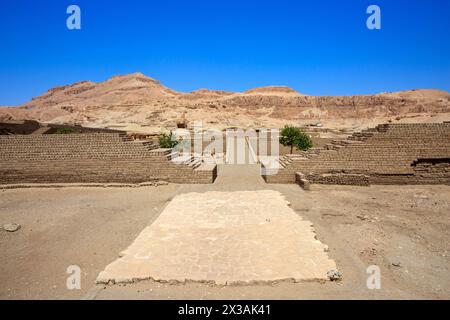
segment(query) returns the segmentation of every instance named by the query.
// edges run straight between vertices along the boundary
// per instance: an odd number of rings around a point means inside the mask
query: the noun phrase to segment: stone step
[[[202,163],[202,159],[197,158],[193,158],[189,164],[188,162],[188,166],[189,166],[195,169],[195,168],[199,167]]]

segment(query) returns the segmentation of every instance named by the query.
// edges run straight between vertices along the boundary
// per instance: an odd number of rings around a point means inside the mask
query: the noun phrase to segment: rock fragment
[[[8,223],[3,225],[3,229],[8,232],[14,232],[18,231],[21,227],[21,225],[20,224],[12,223]]]
[[[342,279],[342,274],[337,270],[334,269],[327,272],[327,277],[332,281],[338,281]]]

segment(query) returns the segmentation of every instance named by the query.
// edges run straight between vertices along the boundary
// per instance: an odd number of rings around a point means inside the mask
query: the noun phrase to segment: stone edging
[[[41,188],[56,188],[79,187],[86,187],[109,188],[128,188],[151,187],[156,187],[164,185],[168,185],[170,183],[163,181],[156,181],[154,182],[145,182],[136,184],[128,183],[61,183],[44,183],[16,184],[12,184],[0,185],[0,190],[15,189]]]

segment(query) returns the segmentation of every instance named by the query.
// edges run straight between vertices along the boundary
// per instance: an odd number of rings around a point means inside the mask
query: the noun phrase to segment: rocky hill
[[[81,124],[86,126],[121,129],[144,132],[156,132],[166,128],[174,128],[184,113],[188,121],[202,120],[205,127],[225,128],[230,127],[280,127],[286,123],[301,125],[321,122],[326,127],[337,129],[343,128],[358,129],[388,121],[397,122],[438,122],[450,119],[450,92],[436,90],[415,90],[369,95],[347,96],[307,96],[285,86],[273,86],[251,89],[244,92],[232,92],[202,89],[187,93],[178,92],[165,86],[158,81],[139,73],[117,76],[99,83],[85,81],[51,89],[21,106],[0,108],[0,121],[31,119],[43,122]]]

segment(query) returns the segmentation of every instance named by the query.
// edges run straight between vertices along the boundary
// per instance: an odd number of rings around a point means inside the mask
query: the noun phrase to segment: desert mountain
[[[319,122],[330,128],[359,128],[387,121],[401,121],[406,122],[450,120],[450,93],[438,90],[415,90],[369,95],[347,96],[306,96],[286,86],[271,86],[251,89],[244,92],[232,92],[217,90],[200,89],[189,93],[178,92],[165,86],[158,81],[139,73],[116,76],[104,82],[85,81],[51,89],[21,106],[0,108],[0,121],[32,119],[43,122],[79,124],[95,127],[121,128],[132,131],[153,132],[175,127],[178,120],[185,114],[188,121],[202,120],[204,127],[224,128],[233,126],[240,127],[280,127],[286,123],[301,125]]]
[[[396,92],[384,93],[380,94],[381,96],[385,96],[397,98],[418,99],[433,99],[437,100],[442,99],[450,99],[450,93],[445,91],[433,89],[423,89],[419,90],[409,90]]]
[[[265,86],[267,87],[263,87],[251,89],[244,92],[245,94],[254,95],[258,95],[279,96],[286,97],[290,96],[292,97],[299,96],[306,96],[286,86]]]

